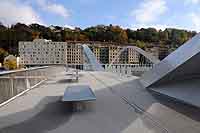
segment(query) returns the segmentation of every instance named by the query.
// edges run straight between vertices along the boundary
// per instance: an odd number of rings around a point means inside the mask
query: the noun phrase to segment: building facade
[[[125,46],[119,46],[112,44],[106,43],[99,43],[95,42],[91,43],[85,42],[53,42],[49,40],[39,39],[35,39],[34,41],[30,42],[19,42],[19,52],[21,63],[25,65],[38,65],[59,64],[84,64],[84,55],[83,50],[81,45],[86,44],[88,45],[93,52],[96,57],[98,62],[102,64],[135,64],[139,63],[139,55],[134,49],[130,48],[125,48]]]
[[[19,42],[19,52],[21,63],[27,65],[35,65],[39,64],[43,65],[48,64],[83,64],[83,56],[82,49],[80,45],[76,45],[71,43],[69,44],[66,42],[53,42],[48,40],[40,39],[36,39],[32,42]]]
[[[139,53],[134,50],[135,49],[130,48],[129,47],[127,52],[129,52],[126,54],[130,55],[128,57],[128,63],[131,64],[139,63]]]
[[[147,47],[146,46],[145,51],[158,59],[159,59],[159,52],[160,48],[157,46],[149,46],[151,47]]]

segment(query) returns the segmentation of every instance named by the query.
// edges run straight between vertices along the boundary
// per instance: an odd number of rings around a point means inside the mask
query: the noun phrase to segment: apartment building
[[[88,45],[93,52],[100,64],[109,64],[111,63],[116,64],[131,64],[138,63],[139,61],[139,56],[137,52],[134,49],[130,48],[124,49],[124,46],[117,46],[113,44],[108,44],[92,42],[93,43],[83,42],[53,42],[49,40],[41,39],[35,39],[34,41],[30,42],[19,42],[19,53],[21,61],[22,64],[29,65],[35,65],[62,64],[83,64],[84,62],[84,57],[83,50],[81,45],[86,44]]]
[[[145,51],[158,59],[159,59],[159,50],[160,50],[158,46],[148,46],[150,47],[146,47],[145,50]]]
[[[124,48],[124,46],[118,46],[111,44],[101,44],[95,43],[97,44],[92,44],[89,46],[97,58],[98,61],[103,64],[111,64],[109,63],[118,64],[131,64],[138,63],[139,61],[138,54],[134,49],[130,48]]]
[[[128,60],[128,64],[134,64],[139,63],[139,53],[134,50],[135,49],[129,48],[127,50]]]
[[[42,64],[40,65],[51,64],[67,64],[65,63],[72,64],[82,64],[83,62],[83,57],[82,50],[80,45],[76,45],[71,43],[63,42],[53,42],[48,40],[40,39],[36,39],[32,42],[19,42],[19,53],[21,61],[22,64],[29,65],[35,65]]]
[[[109,52],[109,63],[116,64],[121,64],[122,60],[122,54],[123,56],[122,52],[120,55],[120,53],[122,49],[120,46],[110,46],[109,48],[108,46]]]
[[[66,49],[65,58],[66,56],[65,60],[65,64],[83,64],[84,62],[84,56],[82,46],[81,46],[82,44],[73,43],[65,42],[65,51]]]
[[[100,50],[101,48],[100,47],[96,45],[94,46],[90,44],[89,47],[92,51],[96,57],[97,61],[100,62]]]

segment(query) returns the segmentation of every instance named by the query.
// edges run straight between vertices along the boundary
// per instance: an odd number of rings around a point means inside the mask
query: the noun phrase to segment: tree
[[[125,43],[128,42],[128,37],[126,31],[121,28],[122,27],[116,26],[112,26],[111,24],[110,29],[111,33],[112,31],[113,37],[113,42]]]
[[[127,29],[126,32],[129,39],[130,40],[137,40],[137,38],[136,31],[130,30],[132,29]]]
[[[4,62],[4,67],[8,70],[12,70],[17,69],[17,65],[16,61],[11,60],[9,61]]]
[[[154,28],[147,28],[149,29],[145,29],[144,32],[145,40],[149,42],[157,42],[158,40],[158,36],[159,38],[157,30]]]
[[[33,32],[32,33],[32,40],[37,39],[39,39],[40,33],[40,32],[35,31]]]
[[[31,41],[36,38],[42,38],[54,41],[93,41],[110,42],[114,42],[117,44],[121,44],[129,42],[130,43],[134,43],[136,42],[139,47],[143,47],[141,43],[145,43],[147,45],[152,44],[156,44],[160,45],[161,43],[172,48],[177,48],[185,42],[192,37],[197,34],[195,31],[189,31],[178,29],[168,28],[163,31],[161,30],[157,30],[154,28],[143,28],[135,30],[129,29],[124,29],[119,26],[109,25],[108,26],[104,25],[100,25],[89,27],[83,30],[77,27],[74,29],[65,28],[58,26],[53,26],[47,27],[42,25],[36,24],[27,25],[20,23],[15,24],[10,27],[7,27],[0,23],[0,47],[6,50],[10,53],[16,55],[18,54],[18,41]]]
[[[160,29],[159,34],[159,40],[164,41],[168,41],[169,39],[168,31],[167,30],[161,31]]]
[[[8,56],[8,52],[2,48],[0,48],[0,63],[3,63],[5,57]]]
[[[79,41],[89,41],[88,37],[84,34],[79,34]]]
[[[11,55],[7,56],[4,60],[4,64],[3,62],[4,68],[6,68],[8,70],[12,70],[17,69],[17,61],[16,57],[12,56],[14,55]]]
[[[136,42],[136,46],[144,50],[145,48],[146,47],[144,42],[137,40]]]

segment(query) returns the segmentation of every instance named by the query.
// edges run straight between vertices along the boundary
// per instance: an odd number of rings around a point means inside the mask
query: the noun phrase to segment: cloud
[[[159,29],[164,30],[167,28],[173,28],[182,29],[186,29],[186,27],[181,26],[177,25],[173,25],[161,24],[139,24],[131,26],[131,29],[135,30],[143,28],[154,28],[158,30],[161,30]]]
[[[196,4],[200,3],[200,0],[185,0],[184,4],[185,2],[185,5]]]
[[[63,6],[63,5],[52,2],[52,0],[37,0],[38,5],[45,11],[56,14],[57,15],[61,16],[65,18],[69,17],[70,15],[69,11]]]
[[[188,14],[189,20],[191,20],[193,28],[194,29],[198,30],[199,32],[200,30],[200,16],[198,12],[198,14],[193,12]]]
[[[107,19],[112,20],[113,20],[117,18],[116,16],[112,15],[108,15],[104,17]]]
[[[158,30],[165,30],[167,28],[171,28],[182,29],[187,30],[200,32],[200,12],[196,13],[192,12],[193,13],[189,13],[184,16],[185,17],[179,18],[177,16],[176,20],[175,18],[167,18],[173,21],[165,21],[166,23],[157,23],[141,24],[134,24],[130,25],[130,28],[134,30],[140,29],[143,28],[154,28]],[[179,20],[178,22],[183,22],[181,23],[175,23],[175,21],[176,21]]]
[[[75,27],[70,25],[66,25],[63,27],[68,28],[74,30],[75,28]]]
[[[149,23],[154,22],[163,14],[167,11],[167,8],[165,0],[145,0],[138,6],[140,7],[135,10],[134,9],[131,13],[131,16],[134,16],[136,21],[136,22],[141,23]]]
[[[30,5],[20,3],[20,5],[17,0],[1,0],[0,3],[0,21],[5,24],[13,24],[19,22],[27,24],[36,23],[38,23],[43,24],[43,23],[38,14],[34,11]]]

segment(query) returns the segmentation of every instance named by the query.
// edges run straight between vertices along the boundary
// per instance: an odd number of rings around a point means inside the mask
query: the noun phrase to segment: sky
[[[108,24],[118,25],[124,28],[130,28],[132,29],[153,27],[157,29],[174,28],[184,29],[191,30],[200,31],[200,0],[0,0],[0,21],[5,25],[9,26],[18,22],[27,24],[36,23],[42,24],[47,26],[52,25],[64,26],[69,28],[80,27],[83,29],[90,26],[101,25],[99,24],[110,25]]]

